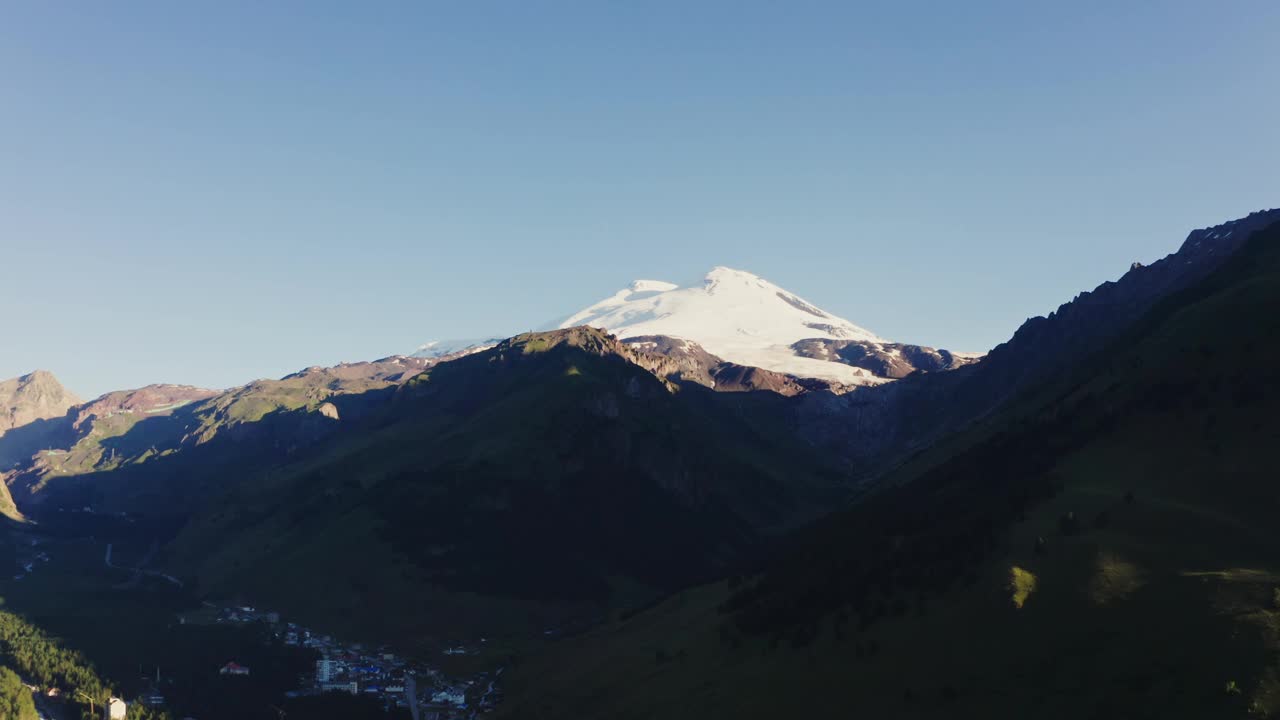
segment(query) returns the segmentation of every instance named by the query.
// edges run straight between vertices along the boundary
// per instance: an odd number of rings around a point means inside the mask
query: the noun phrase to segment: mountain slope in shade
[[[748,272],[718,266],[707,273],[701,286],[683,288],[668,282],[640,279],[621,291],[572,315],[558,324],[561,329],[581,325],[603,328],[625,340],[637,336],[665,336],[694,342],[710,353],[728,362],[784,373],[803,378],[818,378],[848,385],[876,385],[915,370],[914,366],[896,375],[877,373],[877,367],[893,365],[888,361],[877,364],[856,362],[864,356],[902,357],[896,345],[851,322],[827,312],[776,285]],[[937,366],[937,370],[953,361],[957,366],[971,361],[970,356],[950,358]],[[814,347],[831,344],[838,350],[820,351]],[[859,352],[837,352],[851,346],[861,348]],[[898,367],[910,365],[905,359]]]
[[[134,390],[114,391],[89,402],[74,406],[62,417],[45,421],[44,441],[39,448],[26,448],[27,456],[4,477],[5,482],[20,487],[23,495],[51,476],[79,474],[93,470],[112,468],[165,448],[166,434],[156,428],[171,426],[172,414],[184,407],[219,395],[223,391],[168,384],[156,384]],[[12,450],[7,438],[0,441],[0,448]],[[131,434],[133,442],[124,441]]]
[[[1011,339],[992,349],[980,363],[951,372],[919,374],[891,384],[864,388],[842,396],[808,394],[793,422],[815,444],[835,447],[850,460],[856,474],[868,478],[942,437],[996,410],[1018,393],[1071,371],[1081,360],[1104,348],[1157,303],[1201,281],[1237,253],[1251,235],[1280,222],[1280,208],[1256,212],[1239,219],[1191,232],[1176,252],[1148,265],[1135,264],[1121,277],[1080,294],[1045,317],[1027,319]]]
[[[455,632],[473,622],[485,633],[507,627],[529,632],[528,618],[546,614],[545,622],[596,614],[626,598],[651,597],[732,567],[755,555],[771,529],[799,521],[844,496],[838,469],[826,465],[776,424],[787,398],[771,392],[714,393],[695,386],[678,386],[660,376],[675,369],[675,360],[633,348],[597,329],[579,328],[518,336],[483,352],[436,365],[400,386],[362,420],[337,422],[324,442],[278,463],[224,473],[218,494],[201,504],[169,550],[172,566],[211,593],[246,592],[258,601],[379,636],[400,637]],[[185,462],[178,455],[157,461],[158,467]],[[108,476],[93,484],[100,491],[114,480]]]
[[[1142,314],[1107,337],[1079,334],[1098,349],[1048,377],[1032,366],[1037,382],[996,414],[916,456],[858,502],[797,534],[757,576],[704,586],[557,644],[545,655],[522,662],[503,678],[508,700],[496,718],[827,717],[916,718],[1260,718],[1280,716],[1280,500],[1275,490],[1274,450],[1280,429],[1275,400],[1280,397],[1280,222],[1254,234],[1245,246],[1209,243],[1246,232],[1270,219],[1265,215],[1193,234],[1180,254],[1147,272],[1087,295],[1107,305],[1071,305],[1030,325],[1067,332],[1131,310]]]

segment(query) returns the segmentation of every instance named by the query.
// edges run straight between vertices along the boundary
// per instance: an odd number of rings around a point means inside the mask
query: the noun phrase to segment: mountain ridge
[[[1191,231],[1176,251],[1148,265],[1133,265],[1116,281],[1106,281],[1064,303],[1048,315],[1032,317],[1023,323],[1009,340],[994,347],[981,361],[947,372],[912,375],[893,383],[857,389],[849,394],[811,393],[802,397],[794,417],[798,427],[817,444],[831,448],[848,458],[859,476],[870,479],[936,440],[985,416],[1024,389],[1070,370],[1072,366],[1113,340],[1161,300],[1204,279],[1232,257],[1251,236],[1280,221],[1280,208],[1253,212],[1246,217]]]

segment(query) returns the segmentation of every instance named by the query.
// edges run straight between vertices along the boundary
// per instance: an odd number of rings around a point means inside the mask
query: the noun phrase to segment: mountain
[[[157,445],[164,449],[162,434],[137,432],[134,438],[147,434],[147,441],[133,443],[138,450],[131,454],[129,446],[121,444],[120,439],[134,431],[149,431],[180,408],[218,395],[221,391],[175,385],[157,384],[135,390],[111,392],[92,401],[70,407],[63,417],[46,420],[43,446],[36,452],[30,453],[5,478],[7,484],[21,485],[23,495],[29,495],[51,476],[77,474],[93,470],[110,468],[136,459],[138,453],[155,450]],[[0,438],[0,448],[6,444]]]
[[[1190,232],[1177,251],[1149,265],[1134,263],[1120,278],[1078,295],[1047,316],[1028,319],[1009,340],[990,351],[980,362],[944,373],[918,373],[889,384],[859,388],[849,394],[811,393],[802,397],[791,420],[794,426],[810,441],[845,457],[855,475],[870,479],[942,437],[987,416],[1027,389],[1071,373],[1077,364],[1109,345],[1156,304],[1206,278],[1234,256],[1252,234],[1280,222],[1280,210],[1266,210],[1237,220]]]
[[[40,522],[58,522],[57,508],[92,506],[100,517],[125,512],[132,532],[165,542],[158,561],[209,599],[249,598],[335,631],[369,639],[468,639],[491,633],[532,633],[676,594],[635,623],[608,624],[514,674],[515,708],[553,716],[717,715],[717,705],[786,715],[785,703],[821,716],[826,698],[875,704],[878,717],[904,714],[886,704],[924,693],[931,699],[905,716],[939,716],[970,687],[990,704],[1027,696],[998,685],[1021,668],[1062,668],[1068,679],[1090,669],[1053,663],[1086,651],[1051,633],[1081,616],[1095,638],[1120,637],[1133,656],[1140,647],[1125,623],[1085,614],[1048,588],[1130,587],[1135,576],[1156,578],[1177,598],[1171,620],[1209,651],[1202,672],[1230,671],[1237,681],[1262,683],[1249,648],[1216,634],[1223,618],[1204,610],[1173,568],[1273,581],[1267,516],[1275,502],[1253,466],[1276,436],[1267,406],[1274,383],[1267,364],[1275,333],[1272,211],[1192,234],[1178,252],[1034,319],[982,361],[882,340],[825,313],[827,330],[804,325],[823,312],[755,277],[727,270],[693,291],[645,282],[574,327],[435,349],[441,355],[316,368],[202,397],[173,397],[173,386],[143,389],[41,421],[67,433],[6,473],[20,508]],[[1031,592],[1012,564],[1043,579],[1039,597],[1060,604],[1030,627],[1044,649],[986,662],[977,681],[951,649],[1016,646],[1019,627],[1005,621],[1006,584]],[[713,351],[749,352],[858,370],[858,386],[740,363]],[[1106,527],[1131,486],[1168,514],[1143,517],[1134,528]],[[1063,567],[1035,566],[1021,554],[1061,518]],[[741,345],[672,334],[710,321],[718,312]],[[937,619],[846,645],[852,619],[874,634],[913,613]],[[1157,599],[1121,616],[1149,635],[1162,607]],[[1183,524],[1224,539],[1202,551],[1176,537]],[[1018,675],[1018,682],[1069,696],[1071,683]],[[621,339],[591,324],[630,321]],[[929,660],[908,687],[918,642]],[[860,662],[885,652],[893,663],[850,667],[849,653]],[[1186,663],[1184,650],[1164,642],[1158,655]],[[753,694],[764,677],[783,699]],[[734,582],[682,590],[725,574]],[[1164,543],[1178,551],[1171,561],[1152,551]],[[1122,558],[1119,564],[1092,556],[1101,548]],[[1135,688],[1166,680],[1134,676]],[[1180,664],[1176,682],[1195,681]],[[845,682],[860,692],[822,689]],[[1209,518],[1186,508],[1212,506]],[[1248,595],[1250,617],[1262,611]]]
[[[51,447],[59,436],[60,420],[70,408],[81,401],[67,390],[50,372],[38,370],[27,375],[0,382],[0,479],[6,471],[19,465],[41,449]],[[12,516],[17,516],[6,489],[0,493],[0,505],[4,506],[3,513]]]
[[[61,416],[72,406],[81,401],[63,386],[51,372],[38,370],[32,373],[0,382],[0,435],[38,420]]]
[[[729,378],[759,370],[790,378],[784,382],[772,376],[760,376],[762,384],[843,391],[855,386],[877,385],[915,373],[950,370],[976,362],[981,355],[889,342],[850,322],[819,309],[798,296],[748,272],[718,266],[707,273],[701,286],[685,288],[657,280],[638,280],[608,298],[550,324],[543,329],[564,329],[581,325],[604,329],[627,342],[644,344],[650,351],[678,353],[686,367],[684,379],[723,391],[756,385],[752,379],[744,383]],[[446,359],[493,347],[502,338],[476,338],[461,340],[429,342],[419,347],[413,357]],[[723,383],[714,382],[717,367],[728,372]]]
[[[1263,215],[1193,234],[1171,261],[1091,293],[1023,330],[1001,353],[1030,353],[1026,339],[1052,330],[1093,349],[1055,362],[1029,364],[1016,397],[965,430],[945,437],[894,470],[850,507],[796,533],[761,572],[680,592],[654,608],[628,615],[518,662],[505,679],[509,700],[498,716],[551,718],[762,717],[1139,718],[1274,717],[1280,710],[1280,512],[1272,462],[1280,431],[1280,371],[1272,360],[1280,348],[1280,224]]]
[[[521,336],[447,361],[401,357],[301,372],[224,391],[158,386],[111,394],[73,409],[59,421],[58,443],[37,453],[5,477],[24,512],[41,522],[58,522],[57,508],[90,506],[101,514],[129,513],[134,531],[173,539],[165,551],[171,568],[205,592],[224,597],[242,592],[333,624],[383,638],[409,626],[426,633],[457,632],[460,615],[493,627],[580,618],[721,573],[755,558],[771,533],[813,517],[846,494],[841,474],[779,424],[788,395],[805,392],[790,376],[713,361],[715,393],[682,376],[692,370],[673,355],[647,351],[591,328],[575,328]],[[431,613],[400,599],[434,597]],[[382,608],[374,617],[352,612],[365,604]]]
[[[255,472],[245,468],[200,506],[169,548],[169,565],[206,592],[225,596],[239,592],[318,621],[379,637],[529,630],[643,599],[728,571],[756,557],[767,534],[812,517],[843,494],[840,475],[774,423],[785,397],[770,392],[722,394],[660,378],[673,361],[637,350],[596,329],[575,328],[517,336],[491,349],[435,365],[403,385],[359,421],[340,423],[324,442]],[[94,481],[110,504],[112,477]],[[182,462],[162,457],[156,466]]]
[[[701,286],[683,288],[668,282],[641,279],[613,295],[560,321],[559,328],[581,325],[603,328],[623,339],[641,336],[663,336],[692,342],[725,361],[806,378],[816,378],[851,386],[876,385],[917,370],[928,371],[956,368],[974,361],[978,356],[893,344],[865,329],[825,311],[770,282],[745,271],[718,266],[707,273]]]
[[[277,380],[260,380],[226,391],[157,384],[134,390],[111,392],[90,402],[73,406],[61,417],[46,419],[0,437],[0,459],[8,460],[4,481],[22,505],[32,508],[70,494],[82,499],[86,484],[113,470],[124,471],[122,476],[136,480],[130,491],[156,493],[153,483],[183,491],[168,498],[183,507],[199,500],[201,479],[208,479],[220,463],[201,464],[212,455],[231,452],[241,461],[265,461],[269,457],[318,440],[331,430],[332,420],[358,417],[364,404],[360,397],[396,386],[434,364],[435,360],[395,356],[371,362],[346,363],[331,367],[311,367]],[[175,486],[149,466],[151,460],[198,448],[202,462],[183,472],[191,486]],[[278,422],[277,415],[295,412],[307,422]],[[212,453],[204,446],[221,437],[229,444],[216,444]],[[128,504],[123,495],[116,502]]]

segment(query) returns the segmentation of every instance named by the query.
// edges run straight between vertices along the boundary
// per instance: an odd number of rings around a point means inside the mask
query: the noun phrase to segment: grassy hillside
[[[188,717],[243,718],[247,720],[279,720],[274,705],[284,708],[291,717],[387,717],[380,713],[316,712],[314,705],[285,699],[284,692],[298,688],[298,676],[312,671],[317,654],[303,648],[284,645],[268,626],[198,622],[196,618],[208,612],[195,597],[156,577],[132,577],[129,571],[104,565],[105,543],[114,540],[115,560],[126,563],[147,554],[147,543],[124,540],[106,527],[95,528],[94,536],[53,534],[29,525],[0,524],[0,547],[36,541],[49,558],[19,580],[0,574],[0,666],[12,667],[26,681],[43,688],[58,687],[68,700],[85,700],[77,692],[87,693],[99,703],[111,694],[129,701],[128,718],[167,720]],[[250,678],[225,678],[216,670],[232,659],[254,670]],[[167,699],[165,708],[147,709],[134,699],[157,688]],[[64,712],[51,717],[89,718],[88,703],[63,707]],[[156,669],[163,673],[160,686],[153,686]]]
[[[1211,278],[1161,303],[1136,328],[1093,362],[1025,396],[1005,413],[905,465],[880,493],[796,536],[791,548],[757,577],[688,590],[649,611],[610,624],[521,663],[508,677],[507,718],[848,717],[893,718],[1265,717],[1280,714],[1280,531],[1275,448],[1280,446],[1280,374],[1273,360],[1280,347],[1280,230],[1270,229],[1256,237]]]
[[[157,385],[111,393],[72,408],[62,417],[29,423],[0,437],[0,468],[19,505],[28,506],[107,503],[114,510],[183,510],[204,498],[200,485],[237,466],[252,465],[245,456],[229,464],[225,445],[246,445],[233,455],[250,455],[256,464],[275,462],[299,448],[321,439],[332,427],[331,419],[356,417],[379,395],[437,361],[393,356],[379,361],[309,368],[277,380],[260,380],[222,392],[183,386]],[[185,454],[191,462],[169,462],[153,468],[153,461]],[[183,478],[180,493],[166,492],[175,478]],[[209,443],[222,448],[209,451]]]
[[[330,368],[314,368],[277,380],[263,380],[208,397],[160,405],[138,403],[143,409],[118,408],[153,388],[110,394],[80,408],[80,418],[70,413],[58,435],[63,439],[12,472],[6,479],[20,507],[38,515],[41,508],[92,506],[108,513],[120,511],[165,517],[162,526],[177,523],[235,477],[282,462],[331,434],[339,423],[324,413],[329,409],[344,420],[356,419],[371,406],[383,404],[403,370],[388,361]]]
[[[643,358],[601,331],[578,329],[517,337],[489,351],[438,365],[401,387],[391,403],[357,423],[345,425],[317,451],[245,478],[188,524],[171,548],[169,565],[214,593],[243,593],[257,602],[292,610],[314,622],[371,637],[458,636],[539,630],[620,602],[633,602],[710,577],[757,557],[762,532],[799,521],[840,491],[839,475],[809,456],[788,434],[766,424],[778,414],[756,410],[785,399],[771,393],[717,395],[702,388],[679,389],[642,368]]]

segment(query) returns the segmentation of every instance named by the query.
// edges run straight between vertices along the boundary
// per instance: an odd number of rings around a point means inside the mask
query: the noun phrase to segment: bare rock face
[[[958,354],[947,350],[907,344],[875,342],[859,340],[833,340],[817,338],[802,340],[791,346],[798,356],[841,363],[865,369],[882,378],[899,379],[917,372],[935,372],[955,369],[978,361],[980,356],[973,354]]]
[[[321,416],[334,420],[338,420],[340,419],[337,407],[332,402],[325,402],[318,407],[317,410]]]
[[[623,341],[640,358],[637,362],[661,377],[678,382],[690,382],[722,392],[739,392],[768,391],[787,396],[797,395],[807,391],[806,380],[779,372],[728,362],[708,352],[695,342],[661,335],[629,337]],[[811,380],[816,385],[828,390],[830,383],[821,380]]]
[[[659,335],[628,337],[624,343],[640,355],[649,358],[649,364],[654,366],[645,368],[658,375],[677,381],[692,382],[709,387],[714,387],[713,370],[719,365],[723,364],[723,360],[709,353],[696,343],[690,341]],[[657,359],[664,358],[665,363]]]
[[[80,399],[70,392],[48,371],[38,370],[27,375],[0,382],[0,435],[33,422],[64,416],[70,408],[80,403]]]

